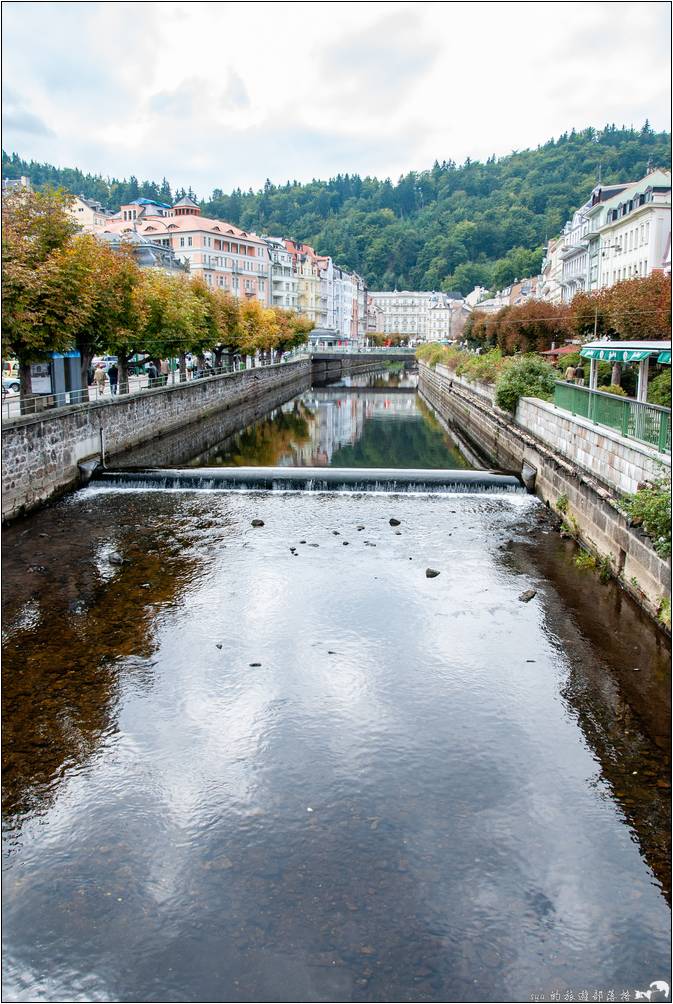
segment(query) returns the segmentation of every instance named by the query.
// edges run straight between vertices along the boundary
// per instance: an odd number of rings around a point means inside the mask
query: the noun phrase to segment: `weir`
[[[487,492],[524,492],[525,488],[517,476],[492,471],[364,468],[274,467],[247,467],[162,469],[146,469],[134,471],[100,471],[96,476],[96,482],[120,488],[151,489],[201,489],[235,491],[372,492],[460,493]]]

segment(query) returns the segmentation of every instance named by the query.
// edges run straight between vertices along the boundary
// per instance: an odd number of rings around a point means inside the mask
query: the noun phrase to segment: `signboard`
[[[585,358],[602,360],[610,362],[626,362],[641,361],[654,353],[650,350],[611,349],[612,348],[585,348],[581,350],[580,355]]]

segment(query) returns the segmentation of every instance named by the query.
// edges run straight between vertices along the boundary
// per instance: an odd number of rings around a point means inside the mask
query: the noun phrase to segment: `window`
[[[648,274],[648,262],[646,258],[644,261],[644,270],[643,274],[646,275]]]
[[[192,238],[191,236],[187,238],[188,246],[191,247],[193,242],[192,243]]]
[[[180,247],[184,247],[185,245],[185,239],[184,237],[180,237]]]

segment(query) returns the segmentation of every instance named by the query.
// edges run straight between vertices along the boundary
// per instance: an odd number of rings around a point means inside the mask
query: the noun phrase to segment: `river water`
[[[122,490],[91,485],[10,527],[3,536],[4,1001],[522,1001],[552,993],[631,994],[669,976],[669,645],[621,592],[574,565],[574,546],[554,532],[544,506],[523,493],[434,495]],[[313,389],[241,434],[182,462],[220,464],[469,467],[476,463],[400,379],[386,385]],[[112,550],[125,556],[123,566],[109,564]],[[531,587],[538,594],[526,604],[517,597]]]

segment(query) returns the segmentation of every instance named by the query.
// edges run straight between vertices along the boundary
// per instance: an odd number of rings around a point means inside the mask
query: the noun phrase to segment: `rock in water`
[[[389,523],[390,526],[399,526],[401,522],[401,521],[395,518],[390,518]]]
[[[111,565],[121,565],[124,563],[124,559],[122,555],[117,551],[113,551],[108,555],[108,560]]]
[[[440,571],[431,568],[427,568],[425,573],[427,578],[434,578],[440,575]]]
[[[534,598],[537,592],[535,589],[529,589],[520,594],[518,598],[521,602],[527,603]]]
[[[265,525],[263,520],[259,519],[253,519],[250,524],[254,527],[262,527]]]

